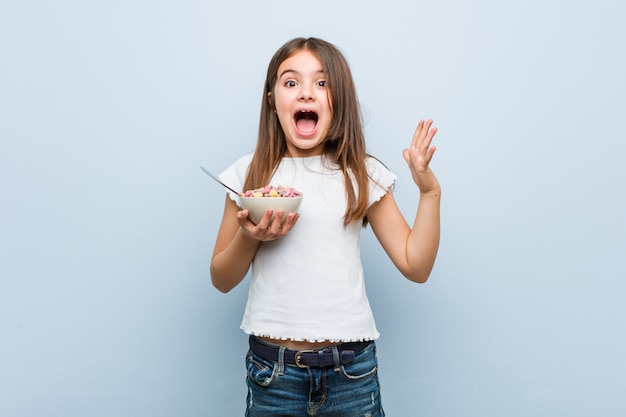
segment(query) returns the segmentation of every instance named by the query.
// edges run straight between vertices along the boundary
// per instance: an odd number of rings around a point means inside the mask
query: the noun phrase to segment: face
[[[332,119],[332,112],[330,102],[330,92],[327,86],[326,77],[321,64],[315,55],[304,48],[281,63],[278,70],[278,77],[272,95],[277,115],[286,138],[288,149],[293,157],[302,157],[322,154],[323,142],[326,138]]]

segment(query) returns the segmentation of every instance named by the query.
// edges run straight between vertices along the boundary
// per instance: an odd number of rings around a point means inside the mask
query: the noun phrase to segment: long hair
[[[286,43],[276,51],[268,66],[263,93],[258,135],[256,149],[244,183],[244,189],[258,188],[268,184],[282,159],[288,152],[285,136],[277,116],[273,102],[273,90],[277,82],[279,65],[298,52],[306,49],[315,55],[320,62],[326,75],[332,114],[332,119],[328,134],[323,143],[323,152],[343,173],[347,205],[344,217],[344,225],[356,220],[363,219],[367,210],[368,192],[368,177],[366,165],[366,149],[359,105],[352,75],[348,63],[336,46],[319,38],[295,38]]]

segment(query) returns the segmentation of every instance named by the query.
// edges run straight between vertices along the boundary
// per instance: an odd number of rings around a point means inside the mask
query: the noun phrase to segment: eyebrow
[[[297,75],[302,75],[301,73],[295,70],[291,69],[287,69],[280,73],[278,78],[282,78],[285,74],[292,73],[293,73]],[[326,72],[322,69],[315,71],[315,74],[323,74]]]

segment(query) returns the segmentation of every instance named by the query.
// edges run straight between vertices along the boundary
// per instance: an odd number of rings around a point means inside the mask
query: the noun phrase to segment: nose
[[[310,101],[314,100],[314,97],[311,86],[307,84],[303,84],[301,90],[300,89],[299,99],[302,101]]]

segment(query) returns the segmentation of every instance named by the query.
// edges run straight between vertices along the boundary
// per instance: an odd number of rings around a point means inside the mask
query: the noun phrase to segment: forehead
[[[307,49],[301,49],[283,61],[278,68],[278,76],[280,77],[287,73],[295,73],[303,75],[307,75],[314,73],[324,72],[323,67],[320,61],[314,53]]]

